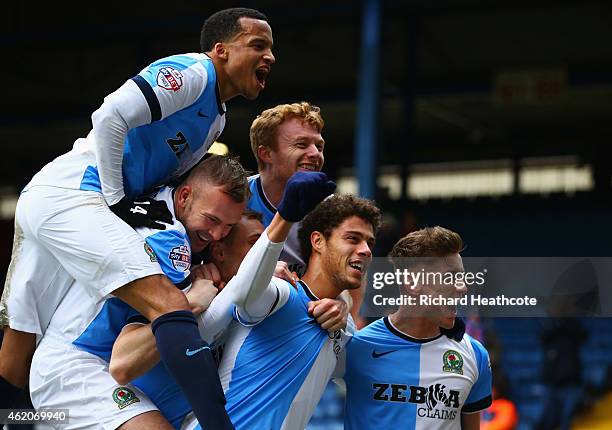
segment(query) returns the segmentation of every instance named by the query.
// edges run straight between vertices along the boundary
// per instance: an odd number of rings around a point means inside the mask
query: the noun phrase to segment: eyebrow
[[[218,217],[212,214],[205,212],[203,212],[203,215],[212,219],[216,222],[219,222],[220,224],[221,220]]]
[[[272,46],[274,42],[269,39],[259,36],[253,36],[253,38],[249,40],[249,44],[261,42],[268,44]]]
[[[370,236],[359,231],[349,230],[345,232],[345,234],[351,234],[360,236],[362,238],[366,237],[366,241],[374,241],[376,237]]]

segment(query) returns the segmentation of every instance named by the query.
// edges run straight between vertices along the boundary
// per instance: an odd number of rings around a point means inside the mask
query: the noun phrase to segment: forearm
[[[461,413],[461,430],[479,430],[480,426],[480,412],[474,413]]]
[[[119,384],[125,384],[142,375],[154,367],[161,359],[156,347],[156,340],[151,330],[150,324],[142,325],[136,325],[132,324],[125,327],[120,335],[114,343],[109,367],[111,375]]]
[[[292,222],[289,222],[283,219],[280,214],[276,213],[267,229],[267,233],[268,237],[271,242],[284,242],[287,238],[293,224]]]
[[[231,286],[234,294],[234,303],[248,313],[251,309],[260,299],[265,290],[268,289],[273,274],[291,224],[285,221],[277,214],[268,228],[249,251],[241,264],[237,274],[230,282],[226,288]]]

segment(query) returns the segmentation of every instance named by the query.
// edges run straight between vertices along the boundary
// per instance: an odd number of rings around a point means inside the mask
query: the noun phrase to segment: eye
[[[220,221],[214,217],[213,217],[209,215],[205,215],[206,218],[210,221],[216,224],[218,224]]]

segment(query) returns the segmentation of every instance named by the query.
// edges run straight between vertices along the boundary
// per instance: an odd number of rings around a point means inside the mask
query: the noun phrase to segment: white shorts
[[[130,419],[145,412],[159,410],[143,392],[131,385],[118,385],[109,372],[108,363],[96,356],[70,345],[56,343],[44,337],[34,355],[30,373],[30,393],[34,408],[57,408],[68,409],[69,420],[68,424],[57,424],[51,428],[66,429],[115,429]]]
[[[155,258],[148,254],[144,239],[133,229],[110,211],[101,193],[45,186],[34,186],[23,192],[18,201],[15,217],[15,236],[12,259],[7,275],[0,308],[0,325],[7,325],[16,330],[32,333],[43,334],[56,308],[75,279],[87,290],[87,294],[98,300],[132,281],[151,275],[163,273]]]

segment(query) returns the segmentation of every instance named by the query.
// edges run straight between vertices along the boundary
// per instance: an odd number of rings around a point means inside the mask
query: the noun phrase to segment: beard
[[[322,260],[322,267],[324,272],[328,277],[334,286],[341,291],[348,290],[357,289],[361,287],[361,280],[358,282],[353,281],[347,276],[346,269],[346,264],[343,264],[343,260],[339,253],[329,246]]]

